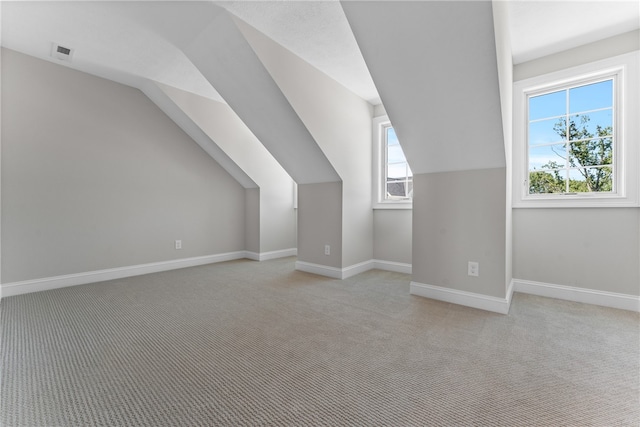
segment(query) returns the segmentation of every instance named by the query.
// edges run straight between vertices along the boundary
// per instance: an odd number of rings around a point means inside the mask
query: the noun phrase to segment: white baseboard
[[[561,299],[570,301],[609,307],[638,312],[640,312],[640,297],[632,295],[615,293],[561,285],[518,279],[514,279],[514,290],[518,292],[553,298]]]
[[[327,266],[301,261],[296,261],[295,265],[295,269],[297,270],[315,274],[324,276],[336,279],[342,279],[342,269],[334,267]]]
[[[363,262],[359,263],[343,268],[332,267],[301,261],[296,261],[295,269],[336,279],[345,279],[372,269],[377,269],[411,274],[411,264],[407,264],[380,260],[368,260]]]
[[[342,269],[342,274],[341,279],[345,279],[375,268],[373,260],[366,260],[368,261],[361,262],[347,267]]]
[[[97,282],[105,281],[140,275],[189,267],[232,260],[241,259],[246,257],[245,251],[239,251],[227,253],[219,254],[174,260],[122,267],[88,272],[38,279],[2,284],[2,296],[6,297],[28,293]]]
[[[373,259],[374,267],[372,268],[388,271],[403,273],[408,274],[412,274],[412,264],[395,262],[391,261],[377,260]]]
[[[290,248],[288,249],[278,250],[266,252],[256,253],[258,252],[245,251],[246,258],[253,260],[259,261],[263,261],[293,256],[297,256],[297,248]]]
[[[437,300],[503,314],[508,314],[510,305],[510,293],[514,288],[510,285],[507,290],[507,294],[505,298],[501,298],[463,291],[420,283],[411,281],[410,286],[410,294]]]

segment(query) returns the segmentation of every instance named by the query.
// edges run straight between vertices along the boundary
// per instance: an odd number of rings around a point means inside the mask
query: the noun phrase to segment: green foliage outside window
[[[569,180],[568,191],[577,193],[596,192],[609,192],[613,190],[612,164],[613,160],[613,141],[612,134],[613,130],[611,126],[603,127],[597,124],[594,133],[587,128],[591,119],[587,114],[573,116],[569,122],[568,133],[564,119],[558,120],[553,129],[563,140],[568,140],[568,149],[562,151],[554,149],[555,154],[569,164],[571,176],[567,177],[565,169],[555,161],[550,161],[541,167],[541,170],[534,170],[529,172],[529,194],[562,193],[567,191],[566,179]]]

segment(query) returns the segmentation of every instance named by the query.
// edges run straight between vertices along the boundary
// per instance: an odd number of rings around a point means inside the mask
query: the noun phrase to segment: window
[[[517,82],[514,86],[513,207],[569,207],[636,206],[638,202],[638,120],[633,117],[638,117],[638,52]]]
[[[389,124],[384,127],[385,153],[385,173],[384,178],[385,192],[384,197],[387,201],[410,200],[413,194],[413,186],[412,173],[399,142],[395,132],[392,126]]]
[[[614,110],[615,76],[570,86],[563,89],[550,92],[528,94],[528,195],[556,193],[568,194],[583,193],[615,193],[615,161],[616,147]]]
[[[379,117],[374,120],[374,208],[411,208],[413,192],[413,175],[394,130],[387,117]]]

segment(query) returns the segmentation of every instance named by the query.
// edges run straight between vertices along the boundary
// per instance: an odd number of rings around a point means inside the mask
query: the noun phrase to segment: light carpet
[[[5,426],[417,426],[485,425],[494,426],[640,426],[640,316],[636,313],[515,293],[509,316],[497,314],[408,295],[410,276],[375,270],[341,281],[295,271],[293,258],[263,262],[241,260],[5,298],[1,302],[2,359],[0,421]]]

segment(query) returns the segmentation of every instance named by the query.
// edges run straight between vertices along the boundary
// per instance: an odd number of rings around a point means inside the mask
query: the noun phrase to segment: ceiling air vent
[[[72,57],[73,57],[74,49],[63,46],[56,43],[52,43],[51,56],[57,59],[65,61],[71,61]]]

